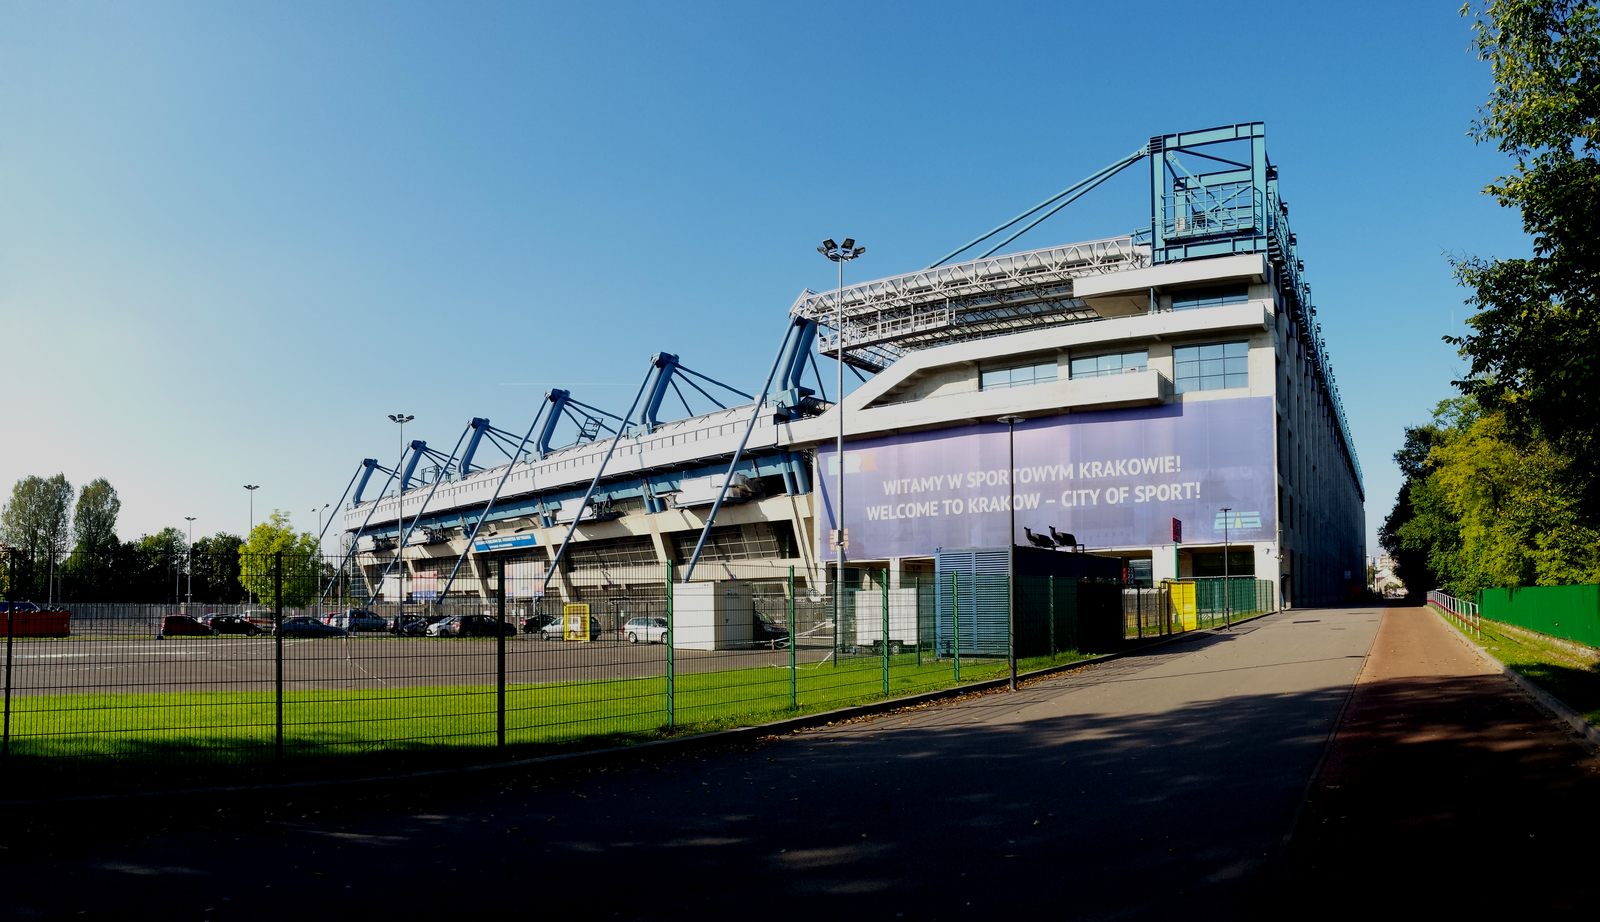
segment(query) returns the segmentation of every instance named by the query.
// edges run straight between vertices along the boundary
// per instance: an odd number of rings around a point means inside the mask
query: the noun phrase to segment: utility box
[[[1049,655],[1065,649],[1102,652],[1121,645],[1123,629],[1120,602],[1122,562],[1119,558],[1018,546],[1014,550],[1017,583],[1016,636],[1017,656]],[[1005,547],[938,549],[935,563],[938,613],[934,628],[934,647],[941,655],[959,649],[961,656],[1005,656],[1009,645],[1011,584],[1009,576],[1013,550]]]
[[[675,648],[701,650],[749,649],[752,645],[755,614],[749,583],[734,581],[693,582],[673,587],[673,622],[672,641]]]
[[[888,623],[890,654],[897,654],[903,649],[915,649],[918,641],[918,590],[914,588],[887,589],[888,603]],[[855,618],[854,643],[857,648],[877,651],[883,641],[884,629],[884,589],[873,591],[860,591],[855,594]]]

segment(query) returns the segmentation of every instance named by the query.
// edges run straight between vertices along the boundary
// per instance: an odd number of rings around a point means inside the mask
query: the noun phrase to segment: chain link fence
[[[1196,589],[1198,617],[1184,617],[1170,587],[1140,589],[1106,581],[1044,577],[1017,580],[1014,637],[1005,575],[908,573],[848,567],[841,581],[752,563],[718,563],[684,584],[670,566],[586,566],[548,574],[539,562],[487,557],[451,580],[421,564],[404,579],[379,564],[338,575],[338,561],[274,556],[240,560],[241,587],[224,602],[195,602],[180,582],[169,603],[68,602],[52,606],[21,602],[6,580],[3,726],[0,730],[0,771],[38,776],[65,766],[88,766],[103,786],[106,765],[130,783],[190,786],[269,774],[298,765],[311,775],[517,756],[736,725],[947,688],[1006,675],[1012,650],[1025,671],[1121,649],[1127,642],[1205,627],[1231,605],[1231,617],[1266,609],[1272,583],[1233,579],[1212,614],[1212,589]]]

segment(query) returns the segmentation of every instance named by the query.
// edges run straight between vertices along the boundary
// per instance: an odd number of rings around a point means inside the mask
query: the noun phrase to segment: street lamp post
[[[247,548],[250,538],[250,532],[253,532],[254,525],[253,506],[253,500],[254,492],[259,489],[259,485],[253,484],[246,484],[242,486],[248,491],[250,499],[249,510],[250,508],[250,525],[245,537],[245,545]],[[250,601],[254,604],[255,600],[253,589],[249,590]]]
[[[188,609],[192,602],[192,565],[193,523],[197,517],[191,516],[185,516],[188,526],[188,544],[186,548],[186,578],[185,613],[188,614]]]
[[[404,536],[403,503],[404,482],[403,478],[397,485],[396,501],[397,529],[395,552],[395,562],[397,566],[399,582],[396,601],[397,607],[395,624],[397,632],[404,616],[403,607],[405,592],[404,588],[406,572],[403,556],[403,548],[402,541]],[[404,437],[404,425],[416,418],[411,414],[398,413],[388,415],[388,419],[399,425],[401,452],[399,465],[403,465],[406,451],[406,445]]]
[[[1017,660],[1015,646],[1016,609],[1015,605],[1016,585],[1015,550],[1016,546],[1015,537],[1016,532],[1015,517],[1016,494],[1014,471],[1014,424],[1024,421],[1022,416],[1006,415],[998,418],[998,422],[1006,423],[1008,430],[1008,449],[1009,527],[1007,535],[1008,559],[1008,647],[1009,689],[1015,691],[1017,687]]]
[[[321,582],[323,563],[322,533],[323,529],[322,522],[322,513],[328,509],[330,504],[325,503],[319,508],[314,508],[313,511],[317,516],[318,527],[317,534],[317,541],[318,547],[315,555],[316,559],[314,564],[316,568],[318,580],[318,599],[322,597],[322,582]]]
[[[254,491],[258,490],[260,485],[250,484],[246,484],[242,486],[249,492],[250,501],[249,506],[250,514],[250,519],[249,530],[246,535],[246,543],[250,538],[249,532],[253,531],[254,524],[253,509],[253,499]]]
[[[1220,507],[1223,514],[1224,546],[1224,619],[1226,628],[1231,631],[1231,622],[1230,611],[1231,603],[1229,569],[1229,547],[1228,532],[1230,507]]]
[[[844,525],[844,465],[843,446],[845,429],[843,403],[844,375],[843,291],[845,263],[861,256],[866,251],[864,246],[858,247],[854,238],[846,237],[841,245],[829,237],[818,247],[818,251],[838,266],[838,285],[835,309],[837,376],[836,406],[838,411],[838,428],[836,442],[837,481],[835,501],[833,543],[837,549],[836,582],[834,597],[834,618],[835,647],[837,651],[837,635],[842,616],[842,603],[847,546],[847,537]],[[887,635],[882,641],[888,645]]]

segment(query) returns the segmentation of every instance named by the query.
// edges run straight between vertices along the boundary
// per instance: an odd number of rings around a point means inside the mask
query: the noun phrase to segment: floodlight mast
[[[842,244],[836,244],[832,238],[825,239],[817,251],[838,266],[838,295],[836,301],[835,325],[837,372],[836,408],[838,416],[838,427],[836,443],[837,480],[832,541],[837,550],[834,608],[835,636],[842,616],[842,602],[847,544],[847,535],[844,525],[844,409],[843,404],[845,352],[843,318],[844,264],[864,254],[865,246],[858,247],[854,238],[846,237]]]

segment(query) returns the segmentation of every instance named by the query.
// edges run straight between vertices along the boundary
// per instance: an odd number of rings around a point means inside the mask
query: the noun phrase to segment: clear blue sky
[[[0,491],[27,474],[109,479],[121,494],[123,539],[196,518],[195,535],[247,528],[246,483],[257,483],[255,518],[280,508],[307,530],[367,455],[393,463],[399,438],[386,413],[415,413],[407,432],[447,451],[471,415],[520,432],[551,385],[621,414],[657,350],[746,390],[759,387],[799,290],[833,285],[833,267],[813,250],[821,237],[853,235],[869,246],[852,279],[908,272],[1163,132],[1264,120],[1366,476],[1369,554],[1400,482],[1390,456],[1464,367],[1441,339],[1467,316],[1448,255],[1520,256],[1529,250],[1517,219],[1479,193],[1508,163],[1465,135],[1490,82],[1455,3],[1213,4],[924,3],[170,3],[135,3],[0,3],[0,349]],[[1022,248],[1126,233],[1149,223],[1142,173],[1129,171],[1018,242]]]

